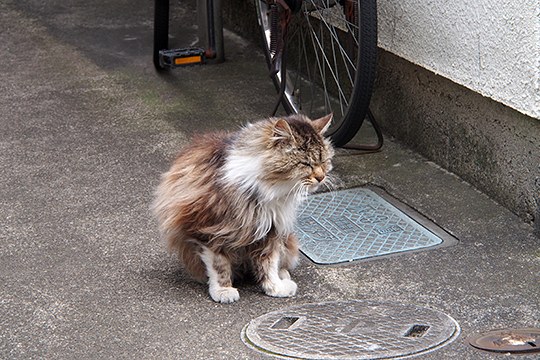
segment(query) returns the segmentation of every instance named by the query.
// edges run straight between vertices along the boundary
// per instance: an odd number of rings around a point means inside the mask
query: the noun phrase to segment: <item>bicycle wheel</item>
[[[336,146],[343,146],[352,139],[361,126],[368,111],[375,75],[377,47],[377,23],[376,0],[286,0],[291,9],[297,6],[301,9],[293,15],[288,27],[286,54],[286,75],[280,70],[273,77],[274,83],[279,92],[282,85],[282,80],[286,78],[282,104],[288,113],[303,113],[313,118],[317,118],[330,112],[334,112],[334,121],[328,132]],[[272,27],[272,17],[268,0],[256,0],[258,20],[263,40],[263,47],[269,68],[275,53],[272,46],[275,41],[276,26]]]

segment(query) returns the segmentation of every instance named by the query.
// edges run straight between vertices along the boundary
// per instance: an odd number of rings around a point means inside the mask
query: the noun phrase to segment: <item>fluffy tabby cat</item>
[[[162,233],[172,251],[176,252],[187,271],[197,280],[208,281],[210,297],[216,302],[229,303],[239,300],[239,293],[233,286],[233,281],[237,275],[250,271],[268,296],[287,297],[295,295],[298,286],[291,280],[289,271],[296,266],[298,259],[298,245],[293,230],[296,209],[301,201],[324,182],[327,174],[332,169],[331,160],[334,153],[330,142],[322,136],[329,126],[332,118],[331,114],[313,121],[302,115],[268,119],[248,125],[239,131],[232,133],[212,133],[194,138],[190,145],[183,149],[168,172],[162,175],[162,180],[157,190],[153,208],[159,222]]]

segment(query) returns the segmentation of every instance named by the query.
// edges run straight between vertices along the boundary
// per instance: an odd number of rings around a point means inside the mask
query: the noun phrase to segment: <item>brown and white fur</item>
[[[182,150],[168,172],[164,173],[152,208],[158,219],[161,231],[171,251],[176,252],[185,269],[198,281],[208,281],[210,297],[216,302],[229,303],[239,300],[239,294],[233,283],[235,277],[247,271],[251,272],[266,294],[275,297],[289,297],[295,295],[298,286],[291,279],[289,271],[296,266],[298,259],[298,243],[293,231],[297,207],[309,192],[315,191],[325,180],[327,174],[331,169],[331,159],[334,153],[330,142],[322,136],[330,125],[332,114],[313,121],[302,115],[293,115],[285,118],[272,118],[251,124],[234,133],[219,132],[198,136]]]

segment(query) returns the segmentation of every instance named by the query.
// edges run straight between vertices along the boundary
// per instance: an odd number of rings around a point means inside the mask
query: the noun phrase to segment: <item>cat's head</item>
[[[262,178],[266,182],[278,187],[282,186],[284,191],[295,186],[300,191],[312,192],[316,190],[327,181],[327,176],[332,168],[331,160],[334,154],[330,141],[323,136],[332,121],[332,113],[315,120],[311,120],[303,115],[294,115],[286,117],[270,119],[266,127],[266,137],[265,141],[266,147]]]

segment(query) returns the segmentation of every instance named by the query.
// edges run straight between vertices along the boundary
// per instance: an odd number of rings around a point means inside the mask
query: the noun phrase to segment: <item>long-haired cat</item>
[[[289,297],[295,295],[298,286],[291,280],[289,271],[296,266],[298,259],[298,243],[293,231],[296,209],[309,192],[315,191],[325,180],[327,173],[332,169],[331,160],[334,154],[331,143],[322,136],[329,126],[332,118],[331,114],[313,121],[302,115],[268,119],[247,125],[238,132],[228,133],[213,133],[196,137],[180,153],[168,172],[162,175],[162,180],[157,190],[153,208],[160,224],[160,229],[171,250],[177,253],[186,270],[198,281],[208,281],[210,297],[216,302],[229,303],[239,300],[239,294],[233,284],[234,276],[249,270],[267,295],[278,297]]]

